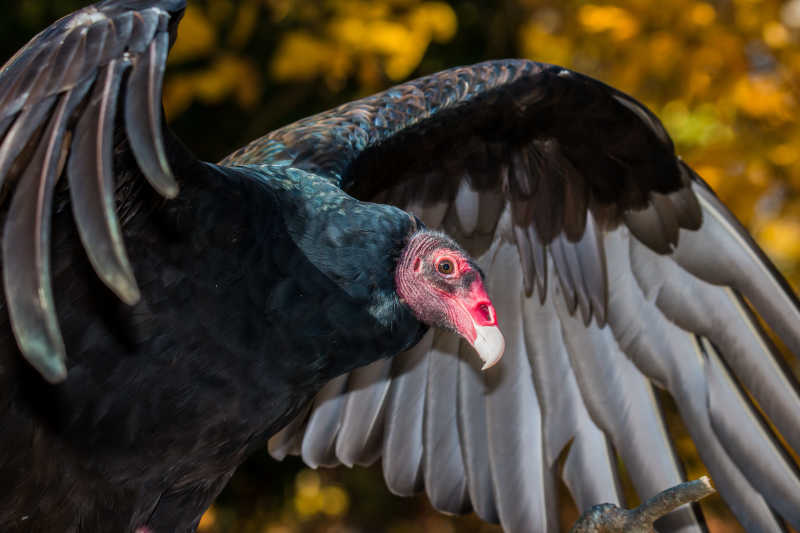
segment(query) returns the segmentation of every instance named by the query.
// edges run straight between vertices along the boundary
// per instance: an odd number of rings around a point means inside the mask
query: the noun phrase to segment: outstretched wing
[[[751,306],[795,354],[800,354],[800,313],[796,296],[748,234],[695,173],[675,156],[672,143],[657,118],[632,98],[589,78],[558,67],[522,61],[501,61],[450,70],[408,83],[275,131],[231,156],[228,162],[272,161],[322,172],[358,197],[400,205],[457,238],[480,262],[507,341],[506,354],[497,366],[482,374],[469,347],[448,333],[432,332],[410,351],[339,377],[323,388],[307,412],[270,440],[272,455],[300,454],[309,465],[369,464],[381,457],[388,488],[401,495],[425,489],[435,507],[448,512],[476,511],[483,519],[500,522],[508,531],[550,531],[558,528],[553,486],[560,475],[582,510],[601,502],[620,502],[617,455],[622,459],[641,499],[684,480],[684,473],[659,406],[657,388],[669,391],[718,489],[740,521],[750,531],[782,530],[784,521],[800,528],[800,481],[796,467],[777,438],[778,431],[793,450],[800,450],[800,402],[794,377],[786,371]],[[665,530],[700,531],[702,520],[696,509],[684,508],[658,523]]]
[[[56,317],[50,278],[50,222],[54,187],[65,166],[76,225],[90,261],[100,278],[126,303],[135,303],[140,296],[123,244],[115,209],[115,192],[112,166],[115,126],[122,124],[131,151],[148,182],[165,197],[177,195],[177,184],[171,172],[162,137],[161,86],[167,53],[185,6],[185,0],[107,0],[81,10],[61,19],[32,39],[0,71],[0,189],[10,197],[5,218],[2,241],[4,288],[13,331],[23,355],[48,381],[55,382],[66,377],[65,350]]]

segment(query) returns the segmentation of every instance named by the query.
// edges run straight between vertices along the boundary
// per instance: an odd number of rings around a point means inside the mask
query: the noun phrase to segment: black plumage
[[[559,67],[517,59],[446,70],[278,129],[213,165],[196,159],[164,125],[159,102],[167,53],[185,5],[183,0],[107,0],[61,19],[36,37],[0,70],[0,181],[4,188],[2,260],[4,287],[0,323],[0,469],[0,531],[190,531],[246,455],[269,442],[273,455],[300,454],[309,465],[370,464],[381,458],[388,487],[400,495],[425,489],[437,509],[476,513],[515,532],[557,529],[555,478],[561,476],[581,508],[621,498],[615,452],[623,459],[642,499],[683,479],[657,400],[655,386],[670,392],[722,496],[749,531],[800,527],[800,482],[796,467],[753,405],[754,400],[793,449],[800,450],[800,399],[794,377],[779,364],[775,349],[757,320],[760,315],[795,354],[800,353],[800,311],[796,297],[752,239],[693,171],[675,156],[672,143],[657,118],[633,99],[599,82]],[[418,234],[474,256],[463,260],[473,280],[481,270],[507,340],[506,357],[484,373],[465,340],[418,320],[419,310],[399,295],[398,266]],[[658,524],[662,530],[701,531],[699,509],[686,507]],[[443,229],[460,244],[423,229],[422,224]]]

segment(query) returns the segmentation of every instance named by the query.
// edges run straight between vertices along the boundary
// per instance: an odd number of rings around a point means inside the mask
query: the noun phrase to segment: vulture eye
[[[452,260],[446,258],[441,260],[437,264],[437,268],[438,272],[444,275],[450,275],[454,273],[455,269],[454,265]]]

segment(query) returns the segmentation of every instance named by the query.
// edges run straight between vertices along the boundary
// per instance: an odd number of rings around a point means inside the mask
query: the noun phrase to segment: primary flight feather
[[[310,466],[381,462],[388,487],[400,495],[425,490],[436,509],[458,513],[471,511],[512,531],[557,531],[556,475],[563,479],[580,509],[622,500],[616,455],[620,456],[642,500],[685,478],[656,398],[655,386],[669,391],[720,493],[749,532],[800,528],[800,481],[796,466],[773,432],[800,451],[800,401],[795,383],[757,319],[761,317],[796,355],[800,352],[800,312],[796,296],[752,239],[697,175],[675,156],[672,142],[656,117],[632,98],[601,83],[563,68],[522,60],[493,61],[434,74],[278,129],[214,164],[196,159],[163,123],[160,99],[166,57],[185,6],[184,0],[107,0],[62,18],[30,42],[0,70],[0,181],[5,192],[2,225],[3,314],[0,326],[0,480],[0,528],[4,531],[191,531],[245,456],[268,443],[275,458],[299,453]],[[686,506],[658,523],[662,531],[703,531],[699,509]]]

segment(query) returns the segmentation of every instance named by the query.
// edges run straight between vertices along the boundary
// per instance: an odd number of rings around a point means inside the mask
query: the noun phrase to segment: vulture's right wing
[[[2,241],[4,290],[12,327],[22,354],[48,381],[57,382],[66,376],[65,351],[55,311],[50,276],[50,228],[55,185],[66,166],[72,208],[79,234],[93,267],[104,283],[129,305],[139,300],[139,291],[124,247],[115,209],[116,195],[112,165],[116,119],[121,116],[126,140],[146,180],[166,198],[176,196],[178,187],[170,168],[162,134],[161,88],[168,50],[185,6],[185,0],[108,0],[67,15],[36,36],[1,68],[0,73],[0,188],[11,197],[4,223]]]
[[[443,228],[479,260],[507,342],[505,355],[496,366],[481,374],[471,348],[448,333],[432,332],[409,352],[355,371],[328,384],[309,409],[270,441],[272,455],[300,454],[309,465],[369,464],[381,457],[386,483],[393,492],[408,495],[424,489],[437,509],[450,512],[476,511],[483,519],[500,522],[508,531],[557,531],[556,476],[562,477],[581,510],[601,502],[620,502],[617,453],[642,500],[685,479],[653,387],[669,391],[720,494],[750,532],[782,530],[783,520],[800,529],[800,480],[796,466],[776,437],[776,429],[794,450],[800,450],[800,402],[794,377],[785,368],[749,303],[795,354],[800,354],[800,313],[796,296],[748,234],[693,171],[675,156],[671,141],[656,117],[633,99],[597,81],[559,67],[509,59],[454,69],[416,80],[275,131],[233,155],[228,162],[277,161],[320,172],[358,197],[399,205],[419,215],[429,226]],[[688,506],[658,522],[663,531],[700,531],[702,519]]]

